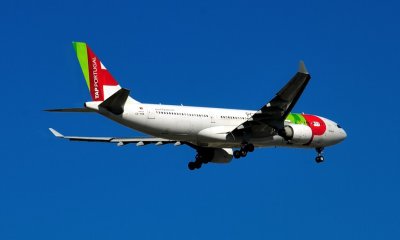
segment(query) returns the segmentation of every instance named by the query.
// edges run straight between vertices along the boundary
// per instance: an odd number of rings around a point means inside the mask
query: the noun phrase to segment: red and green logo
[[[104,101],[104,86],[117,86],[118,84],[116,80],[112,76],[108,70],[103,65],[100,60],[89,47],[86,43],[80,42],[72,42],[77,55],[81,68],[91,95],[93,101]]]
[[[295,124],[299,124],[306,125],[310,127],[312,131],[312,135],[311,140],[307,143],[304,145],[309,145],[313,140],[315,135],[316,136],[320,136],[324,134],[326,130],[326,125],[324,121],[320,118],[318,116],[305,114],[302,114],[290,113],[286,119],[288,121]]]

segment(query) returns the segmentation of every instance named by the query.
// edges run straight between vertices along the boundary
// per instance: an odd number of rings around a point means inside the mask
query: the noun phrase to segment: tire
[[[324,160],[323,156],[317,156],[315,160],[317,164],[318,163],[322,163]]]
[[[249,152],[253,152],[255,148],[253,144],[249,144],[246,146],[246,150]]]
[[[196,169],[200,169],[202,166],[202,162],[195,162],[195,167]]]
[[[241,150],[240,153],[241,157],[246,157],[247,155],[247,151],[245,150]]]
[[[239,150],[235,150],[233,153],[233,155],[235,159],[239,159],[241,156],[241,154]]]
[[[189,162],[188,165],[189,170],[191,170],[191,171],[196,169],[196,165],[195,162]]]

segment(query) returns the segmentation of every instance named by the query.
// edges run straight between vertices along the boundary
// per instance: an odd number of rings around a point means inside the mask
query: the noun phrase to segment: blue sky
[[[400,238],[399,147],[398,107],[400,36],[399,28],[398,1],[203,1],[196,3],[185,1],[116,1],[54,2],[56,1],[16,1],[4,2],[0,10],[2,85],[2,129],[0,168],[0,239],[252,239],[396,239]],[[134,97],[143,102],[249,109],[257,109],[269,100],[295,73],[298,61],[303,58],[313,78],[293,111],[321,115],[339,122],[349,134],[346,141],[325,151],[326,163],[315,165],[313,150],[271,148],[258,150],[244,159],[236,160],[228,165],[207,165],[199,171],[187,171],[187,162],[193,159],[195,152],[186,146],[142,147],[69,142],[55,139],[46,128],[53,127],[66,134],[105,136],[134,136],[141,135],[94,114],[48,114],[41,109],[82,106],[90,97],[72,47],[71,41],[87,41],[121,85],[130,89]]]

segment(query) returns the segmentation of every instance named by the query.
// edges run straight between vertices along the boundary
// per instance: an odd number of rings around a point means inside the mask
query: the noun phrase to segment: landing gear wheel
[[[200,169],[202,165],[202,163],[197,161],[193,162],[189,162],[188,165],[188,169],[191,170]]]
[[[247,144],[245,148],[245,150],[249,152],[253,152],[255,148],[253,144]]]
[[[324,157],[322,156],[317,156],[315,160],[317,164],[318,163],[322,163],[324,161]]]
[[[247,151],[243,149],[239,151],[241,152],[240,153],[241,157],[246,157],[247,155]]]
[[[196,168],[196,163],[194,162],[189,162],[188,165],[189,170],[195,170]]]
[[[324,160],[324,156],[323,158],[322,153],[324,149],[323,147],[319,147],[317,148],[316,149],[317,153],[317,157],[315,159],[316,163],[322,163]]]
[[[233,155],[235,159],[239,159],[242,155],[241,156],[241,151],[237,150],[236,149],[233,153]]]
[[[202,165],[202,162],[195,162],[195,165],[196,169],[200,169]]]

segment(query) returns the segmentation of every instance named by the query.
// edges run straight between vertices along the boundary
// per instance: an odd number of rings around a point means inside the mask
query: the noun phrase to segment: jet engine
[[[312,130],[309,126],[296,124],[297,125],[286,125],[284,128],[284,133],[282,134],[285,139],[297,144],[305,144],[311,141],[313,135]]]
[[[228,163],[232,160],[233,156],[233,150],[229,148],[225,148],[219,149],[221,148],[216,148],[215,150],[214,148],[214,153],[212,158],[210,162],[217,163]]]

